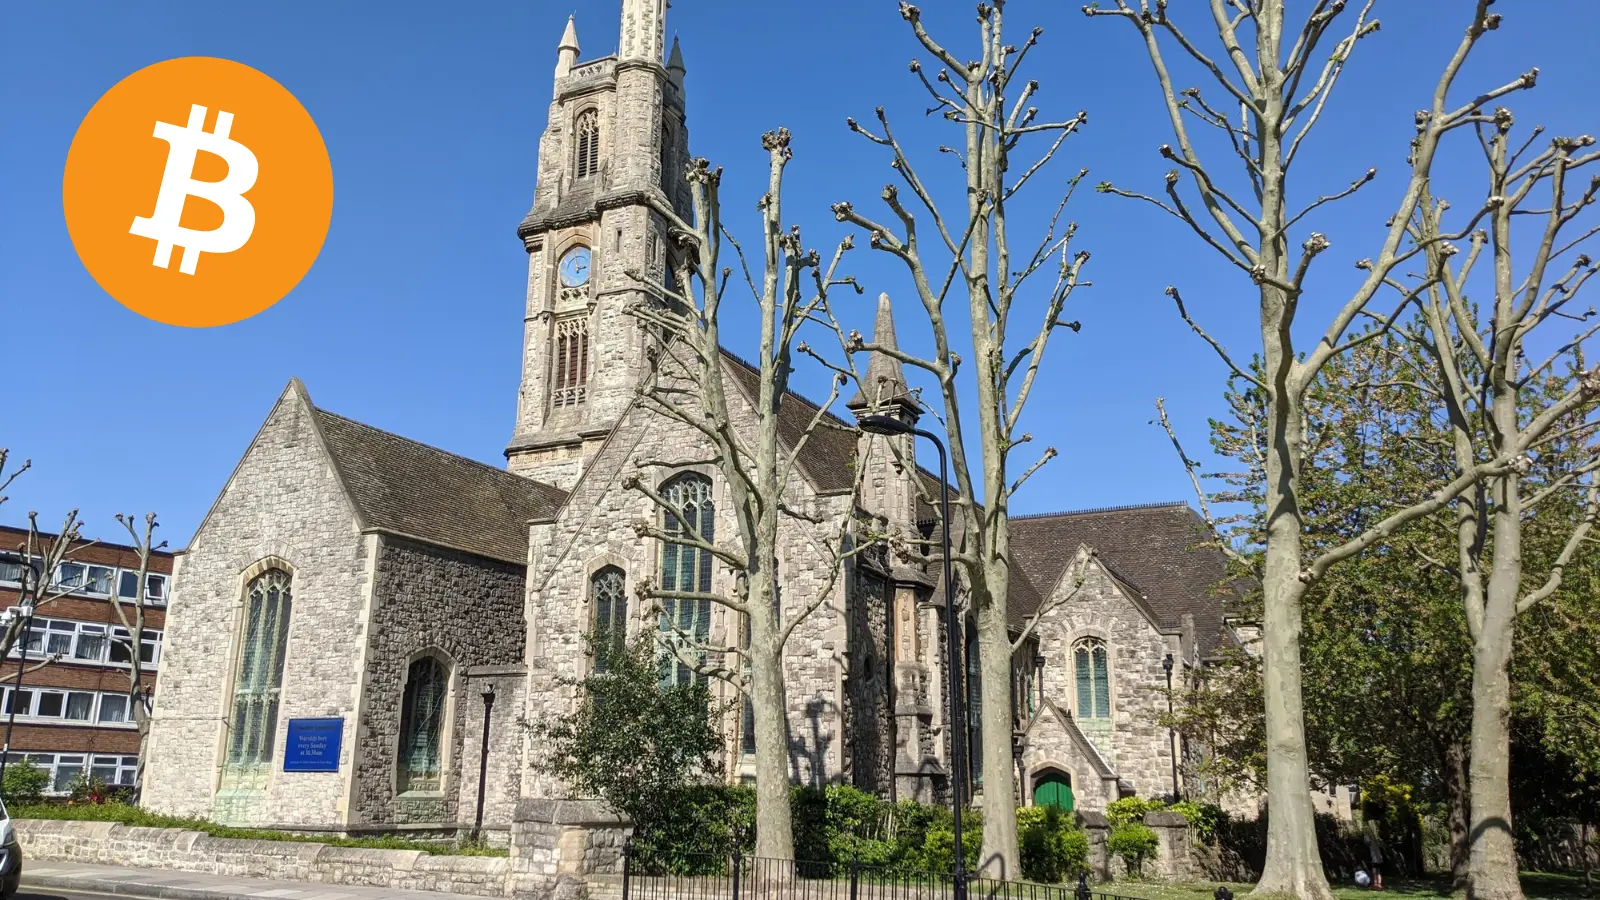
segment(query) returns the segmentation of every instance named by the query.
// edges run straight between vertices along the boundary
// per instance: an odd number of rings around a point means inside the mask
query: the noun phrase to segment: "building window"
[[[576,177],[580,179],[591,177],[598,172],[600,153],[600,130],[597,110],[589,109],[579,114],[575,126],[575,159]]]
[[[147,605],[162,606],[166,605],[168,575],[147,573],[145,598]],[[132,600],[137,597],[138,572],[125,570],[120,573],[118,588],[118,598]]]
[[[704,675],[696,675],[688,663],[703,660],[704,652],[701,648],[709,638],[711,602],[708,598],[669,598],[662,601],[660,631],[670,649],[664,662],[663,684],[682,684],[705,680]],[[715,542],[714,507],[709,479],[694,473],[688,473],[669,481],[660,494],[670,508],[663,511],[663,529],[669,536],[680,535],[708,543]],[[669,538],[663,541],[659,582],[663,591],[710,594],[713,556],[702,548],[678,543]]]
[[[626,575],[619,567],[607,566],[594,573],[590,580],[590,597],[592,609],[592,626],[596,649],[616,653],[624,652],[627,636],[627,620]],[[595,657],[595,672],[606,671],[606,653],[600,652]]]
[[[7,654],[12,658],[18,658],[25,647],[31,659],[53,656],[64,662],[123,665],[130,664],[130,631],[116,626],[108,627],[102,624],[40,618],[36,617],[27,631],[26,641],[18,640]],[[140,642],[142,668],[154,669],[159,659],[162,634],[161,630],[145,629],[144,640]]]
[[[1110,720],[1110,708],[1109,672],[1107,651],[1104,642],[1094,639],[1079,642],[1074,651],[1074,659],[1078,713],[1079,720]]]
[[[137,770],[137,756],[90,755],[82,753],[27,752],[6,754],[8,765],[28,764],[46,772],[50,779],[45,794],[68,794],[74,781],[86,773],[110,786],[133,786]]]
[[[556,351],[554,365],[554,380],[553,405],[557,408],[580,405],[586,400],[586,386],[589,369],[589,338],[586,317],[573,317],[559,321],[556,326]]]
[[[408,671],[402,706],[399,788],[401,792],[441,790],[441,743],[449,675],[445,666],[437,658],[425,657],[412,663]]]
[[[246,592],[245,625],[234,691],[227,766],[239,769],[260,766],[271,761],[287,645],[288,625],[292,610],[291,578],[285,571],[270,569],[250,582]]]
[[[663,189],[669,198],[676,196],[676,184],[681,174],[673,171],[672,165],[673,151],[672,132],[667,125],[663,124],[661,135],[660,159]]]
[[[9,715],[14,712],[19,719],[47,719],[110,725],[124,725],[134,721],[126,693],[85,691],[44,688],[4,688],[0,706],[0,714]]]
[[[752,757],[756,750],[755,722],[753,702],[750,695],[750,667],[747,661],[743,667],[746,680],[746,688],[742,700],[741,723],[741,754]],[[742,648],[748,650],[752,644],[753,631],[751,619],[747,614],[744,620]]]

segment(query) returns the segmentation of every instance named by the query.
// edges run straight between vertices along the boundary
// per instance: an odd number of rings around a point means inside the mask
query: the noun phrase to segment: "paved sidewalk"
[[[155,869],[128,868],[42,860],[25,860],[22,881],[22,891],[45,889],[74,890],[170,900],[262,900],[266,898],[289,900],[461,900],[471,895],[421,891],[404,891],[381,887],[295,882],[280,882]]]

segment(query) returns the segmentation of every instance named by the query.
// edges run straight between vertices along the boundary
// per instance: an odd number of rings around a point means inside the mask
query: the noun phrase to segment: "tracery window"
[[[600,148],[600,133],[598,111],[593,108],[581,113],[577,118],[574,131],[575,137],[575,158],[576,178],[583,179],[595,175],[599,170]]]
[[[626,576],[622,569],[615,566],[606,566],[592,575],[590,581],[590,598],[592,610],[592,625],[597,651],[602,649],[614,653],[622,653],[626,647],[627,619]],[[597,653],[595,660],[595,672],[606,672],[606,653]]]
[[[686,660],[692,662],[703,658],[705,652],[692,645],[704,645],[710,634],[711,603],[709,599],[683,599],[667,598],[662,601],[660,629],[669,651],[663,663],[663,685],[682,684],[705,680],[704,675],[696,675]],[[660,493],[670,509],[663,511],[663,530],[669,535],[682,535],[708,543],[715,542],[715,513],[710,481],[697,473],[687,473],[669,481]],[[711,591],[712,555],[704,549],[669,540],[663,540],[659,582],[663,591],[706,593]]]
[[[398,787],[400,792],[441,790],[441,748],[444,715],[450,675],[444,664],[434,657],[424,657],[413,662],[408,669],[402,704]]]
[[[292,610],[291,576],[281,569],[269,569],[251,581],[246,589],[244,630],[233,694],[231,722],[226,767],[244,769],[269,763],[272,757],[287,645],[288,626]]]
[[[589,339],[586,317],[571,317],[558,322],[556,326],[556,351],[554,365],[554,390],[552,396],[553,406],[557,408],[581,405],[586,401],[586,388],[589,371]]]
[[[1074,651],[1078,718],[1082,721],[1107,720],[1111,719],[1110,704],[1110,683],[1108,653],[1104,642],[1097,639],[1085,639],[1077,644]]]

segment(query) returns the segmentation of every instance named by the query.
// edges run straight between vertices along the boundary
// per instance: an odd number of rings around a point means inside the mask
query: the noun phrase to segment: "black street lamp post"
[[[484,706],[484,712],[475,821],[472,836],[474,842],[478,841],[481,835],[485,800],[486,778],[490,739],[491,712],[495,697],[495,687],[493,682],[486,682],[480,690]]]
[[[1173,802],[1181,800],[1179,785],[1175,727],[1172,721],[1173,714],[1172,681],[1174,662],[1173,654],[1167,653],[1164,658],[1162,664],[1166,675],[1169,711],[1169,742],[1172,770]]]
[[[885,414],[861,417],[858,424],[864,432],[881,435],[917,435],[932,441],[938,452],[941,490],[940,494],[947,650],[951,763],[954,869],[953,900],[967,900],[967,876],[963,849],[962,816],[966,772],[964,714],[959,680],[964,672],[961,658],[960,637],[962,633],[957,616],[951,557],[951,524],[946,449],[937,435]]]

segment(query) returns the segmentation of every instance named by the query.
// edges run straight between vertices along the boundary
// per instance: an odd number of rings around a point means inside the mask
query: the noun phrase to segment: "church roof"
[[[1023,620],[1033,613],[1066,571],[1080,545],[1094,549],[1102,566],[1145,603],[1161,629],[1179,629],[1184,615],[1193,615],[1200,654],[1210,654],[1225,640],[1222,601],[1240,589],[1228,572],[1226,557],[1216,547],[1206,546],[1209,536],[1202,519],[1183,502],[1014,517],[1009,521],[1014,573],[1027,573],[1023,579],[1012,578],[1010,614]]]
[[[858,436],[854,426],[830,412],[823,414],[799,456],[798,463],[804,474],[820,494],[849,492],[853,486],[854,461]],[[780,406],[779,437],[785,447],[794,448],[817,415],[819,407],[796,392],[788,391]],[[760,385],[758,368],[724,349],[722,353],[727,365],[724,370],[730,374],[741,392],[753,401],[758,395]]]
[[[341,478],[365,528],[397,534],[431,544],[519,564],[527,560],[529,520],[550,516],[566,496],[557,488],[348,419],[313,406],[318,425]]]

